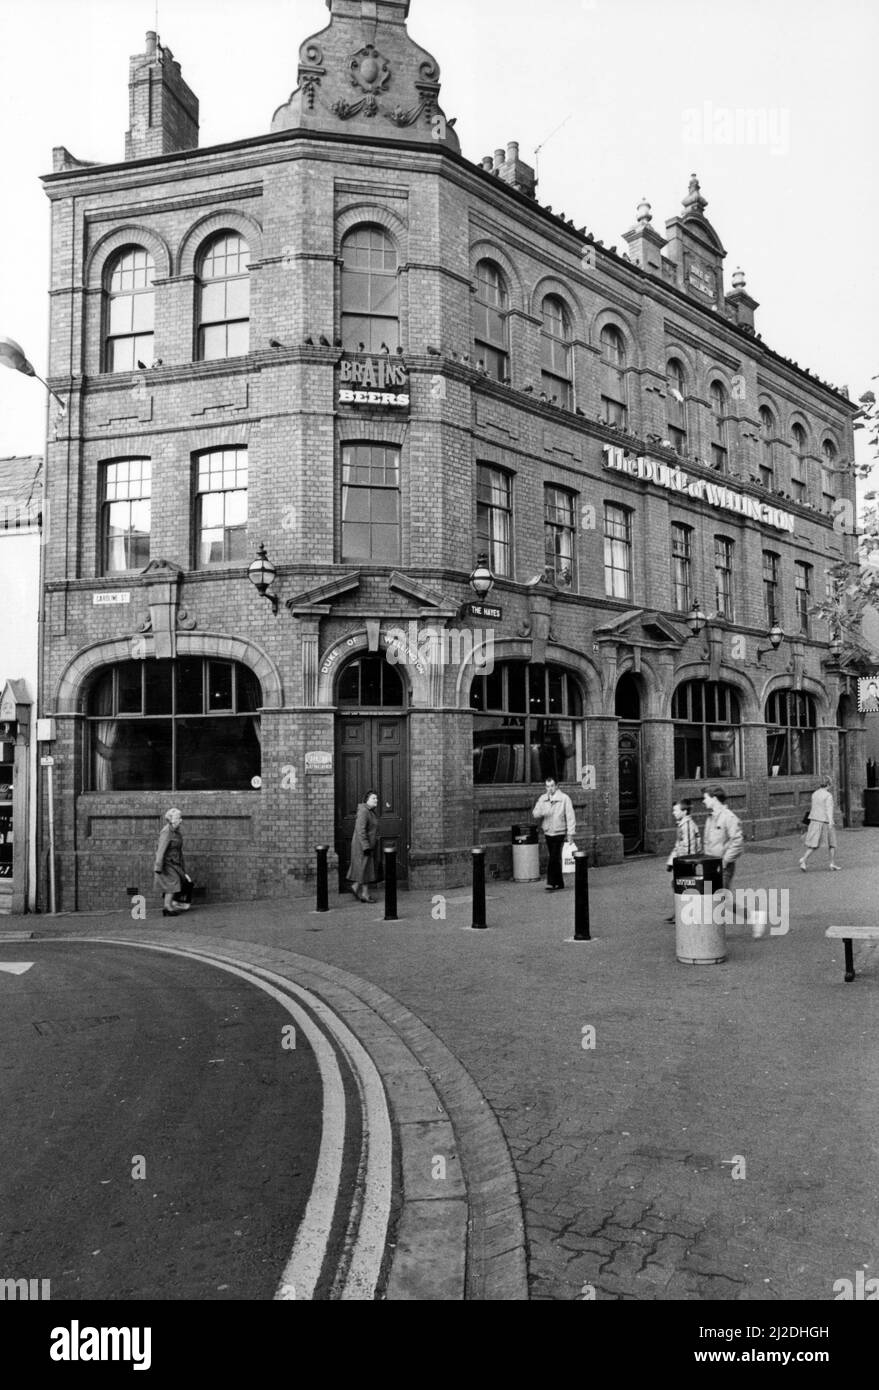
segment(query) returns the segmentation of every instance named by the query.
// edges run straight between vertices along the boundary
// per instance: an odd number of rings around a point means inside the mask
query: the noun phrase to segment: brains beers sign
[[[339,403],[390,408],[409,408],[408,372],[402,363],[383,357],[377,358],[363,357],[359,358],[343,358],[340,364],[340,380]]]

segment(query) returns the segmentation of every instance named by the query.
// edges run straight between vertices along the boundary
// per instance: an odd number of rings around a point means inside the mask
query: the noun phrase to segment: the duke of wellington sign
[[[653,483],[691,499],[703,501],[715,506],[755,520],[779,530],[793,534],[795,529],[794,517],[782,510],[749,495],[737,492],[723,485],[704,479],[692,477],[680,468],[643,456],[631,457],[620,447],[605,445],[603,451],[605,468],[618,471],[643,481]]]

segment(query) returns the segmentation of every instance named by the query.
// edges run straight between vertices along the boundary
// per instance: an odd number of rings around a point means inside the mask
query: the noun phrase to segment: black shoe
[[[162,912],[163,917],[175,917],[182,915],[179,911],[173,910],[169,910],[163,907]]]
[[[675,923],[676,919],[675,915],[671,915],[665,919],[665,923],[671,924]]]

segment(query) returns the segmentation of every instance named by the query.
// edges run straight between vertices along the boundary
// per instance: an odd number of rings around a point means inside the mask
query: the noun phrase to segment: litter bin
[[[540,877],[538,832],[536,827],[523,830],[516,824],[512,829],[513,878],[515,882],[528,882],[537,881]]]
[[[714,910],[717,894],[722,887],[722,859],[709,856],[677,857],[673,863],[673,884],[675,899],[676,957],[680,963],[698,965],[723,963],[727,958],[725,931],[723,921],[716,922]]]
[[[879,788],[867,788],[863,790],[864,806],[864,826],[876,827],[879,826]]]

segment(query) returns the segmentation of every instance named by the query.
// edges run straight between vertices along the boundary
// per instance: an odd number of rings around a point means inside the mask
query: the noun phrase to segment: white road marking
[[[150,950],[204,961],[240,978],[269,994],[292,1016],[312,1047],[320,1070],[323,1094],[322,1133],[315,1175],[305,1212],[275,1299],[286,1300],[299,1299],[311,1301],[321,1272],[331,1232],[340,1186],[345,1127],[345,1094],[340,1070],[333,1048],[305,1011],[284,993],[250,971],[231,964],[230,960],[191,950],[116,939],[80,938],[90,942]]]
[[[7,973],[18,976],[22,975],[32,968],[33,962],[14,963],[12,962],[0,962],[0,972]]]

